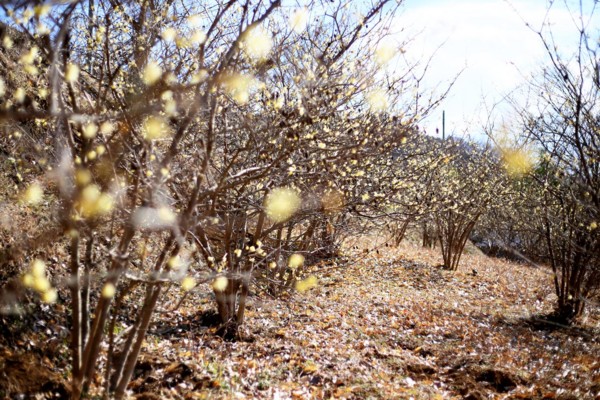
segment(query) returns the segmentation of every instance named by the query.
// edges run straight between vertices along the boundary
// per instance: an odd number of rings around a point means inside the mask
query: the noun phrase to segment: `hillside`
[[[240,342],[226,342],[214,335],[215,328],[211,326],[211,301],[198,294],[174,311],[158,315],[147,339],[130,386],[132,396],[139,399],[254,398],[274,399],[305,398],[443,399],[529,398],[594,399],[600,394],[600,324],[598,310],[588,313],[580,327],[568,328],[545,323],[538,316],[551,311],[554,298],[549,286],[542,283],[549,278],[545,271],[479,255],[466,255],[460,270],[454,273],[432,267],[439,262],[437,253],[408,243],[395,250],[385,246],[366,248],[372,238],[361,238],[360,243],[350,243],[344,261],[319,269],[319,287],[279,299],[260,293],[252,295]],[[28,390],[32,393],[47,390],[64,393],[67,384],[64,379],[68,353],[61,340],[66,334],[60,311],[65,307],[59,304],[28,317],[30,325],[22,326],[18,336],[3,335],[0,364],[4,375],[0,381],[0,391],[9,396]],[[39,370],[40,362],[48,370]]]

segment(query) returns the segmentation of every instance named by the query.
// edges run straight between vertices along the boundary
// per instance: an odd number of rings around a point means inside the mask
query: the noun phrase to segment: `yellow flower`
[[[88,123],[84,125],[82,129],[83,137],[87,139],[93,139],[96,135],[98,131],[98,127],[96,124],[92,123]]]
[[[213,281],[212,286],[215,291],[220,291],[220,292],[224,291],[227,287],[228,283],[228,279],[227,278],[223,276],[219,276]]]
[[[109,299],[115,296],[116,290],[115,285],[111,283],[107,283],[103,286],[102,291],[102,297]]]
[[[291,255],[288,261],[288,266],[292,268],[297,268],[301,266],[304,262],[304,256],[301,255],[296,253]]]
[[[305,279],[297,282],[295,286],[297,291],[302,293],[308,290],[317,286],[318,286],[318,280],[316,276],[312,275]]]
[[[41,297],[43,302],[50,304],[55,303],[57,299],[57,293],[56,289],[52,288],[50,288],[43,292]]]
[[[33,183],[26,189],[22,196],[24,202],[31,205],[35,205],[40,204],[43,200],[43,188],[37,183]]]
[[[142,128],[142,132],[144,139],[150,141],[166,137],[171,134],[171,129],[167,121],[163,118],[159,116],[149,116],[144,122]]]
[[[301,203],[300,197],[296,191],[289,188],[276,188],[270,192],[266,199],[265,206],[266,212],[269,218],[275,222],[283,222],[290,218],[298,209]]]
[[[23,284],[25,287],[32,288],[34,284],[35,280],[35,279],[31,273],[28,273],[24,275],[22,279]]]
[[[379,112],[384,111],[388,108],[389,104],[387,96],[384,90],[380,89],[376,89],[367,94],[366,99],[371,111],[375,112]]]
[[[40,293],[46,292],[46,291],[50,290],[51,286],[50,282],[49,281],[46,277],[47,276],[35,277],[34,275],[33,288]]]
[[[168,42],[174,41],[177,35],[177,31],[173,28],[169,28],[171,27],[164,29],[161,34],[162,39]]]
[[[260,27],[251,27],[244,35],[242,42],[243,48],[246,54],[252,58],[258,60],[265,59],[269,54],[273,44],[270,36]]]
[[[532,158],[529,153],[522,149],[505,149],[502,154],[505,167],[509,175],[518,177],[523,175],[529,172],[533,167],[533,162]]]
[[[254,87],[255,83],[254,79],[251,75],[239,74],[225,74],[220,81],[223,87],[228,94],[233,97],[235,101],[241,104],[247,103],[250,97],[250,90]]]
[[[45,17],[49,13],[51,9],[51,5],[47,3],[43,4],[39,4],[34,7],[34,12],[37,17]]]
[[[75,175],[75,181],[78,186],[83,187],[87,185],[91,182],[92,178],[92,175],[90,171],[86,169],[81,169],[81,168],[76,170]]]
[[[35,278],[45,277],[46,266],[44,262],[40,259],[36,259],[32,261],[31,266],[31,275]]]
[[[176,220],[176,214],[169,208],[165,206],[158,208],[158,215],[161,222],[165,224],[172,224],[177,221]]]
[[[100,133],[107,135],[111,134],[115,129],[115,127],[113,123],[109,121],[104,121],[100,126]]]
[[[182,289],[185,291],[189,291],[193,289],[196,285],[196,281],[193,277],[187,276],[182,281]]]
[[[30,65],[34,63],[37,57],[39,52],[38,48],[34,46],[26,53],[21,56],[20,61],[23,65]]]
[[[289,22],[290,27],[297,33],[301,33],[306,28],[308,21],[308,10],[305,8],[301,8],[296,10],[290,15]]]
[[[76,64],[70,63],[66,65],[65,74],[65,81],[69,83],[75,83],[78,79],[80,71],[78,66]]]
[[[85,187],[80,194],[77,209],[83,217],[88,217],[99,216],[107,214],[112,210],[114,203],[112,196],[106,193],[102,193],[99,187],[94,184],[92,184]]]
[[[396,48],[388,43],[383,43],[385,44],[380,45],[375,52],[375,59],[378,64],[382,65],[387,63],[393,58],[396,53]]]
[[[2,42],[3,47],[8,50],[12,48],[14,43],[12,39],[7,35],[3,37]]]
[[[17,88],[14,94],[14,98],[17,103],[20,104],[24,102],[26,97],[26,92],[24,88],[18,87],[20,88]]]
[[[195,32],[194,32],[190,38],[190,42],[191,42],[198,45],[202,44],[206,41],[207,37],[205,33],[203,31],[199,30]]]
[[[180,256],[179,255],[175,255],[168,260],[167,265],[172,269],[177,269],[184,265],[183,264],[183,263]]]
[[[157,62],[153,61],[149,61],[143,70],[142,75],[142,79],[145,85],[150,86],[157,82],[162,76],[163,71]]]
[[[86,155],[87,159],[91,161],[92,160],[96,159],[97,155],[96,151],[94,150],[90,150]]]

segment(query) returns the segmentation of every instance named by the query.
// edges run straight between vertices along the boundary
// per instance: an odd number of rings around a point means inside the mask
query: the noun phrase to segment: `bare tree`
[[[540,154],[539,162],[522,183],[536,187],[528,192],[535,195],[528,200],[532,218],[528,215],[530,234],[540,239],[536,243],[540,244],[532,256],[540,261],[550,264],[554,278],[554,286],[558,299],[556,317],[560,322],[569,323],[577,319],[583,311],[586,302],[600,286],[600,232],[597,228],[600,217],[600,143],[598,139],[600,94],[597,33],[591,24],[596,5],[579,3],[579,9],[572,13],[573,27],[578,34],[574,52],[567,54],[557,47],[547,20],[540,30],[534,30],[546,52],[548,63],[529,82],[530,103],[524,105],[515,99],[513,103],[520,118],[522,133],[521,140],[532,145]],[[553,10],[550,4],[548,15]]]
[[[401,147],[407,131],[431,106],[404,94],[408,84],[418,90],[421,77],[413,63],[395,77],[381,71],[381,61],[374,61],[380,41],[393,20],[396,2],[382,0],[363,5],[361,16],[349,11],[347,2],[316,1],[288,15],[279,8],[281,1],[216,0],[197,4],[181,0],[141,1],[83,1],[2,5],[28,42],[17,64],[30,79],[0,110],[3,124],[24,124],[31,120],[43,126],[34,152],[47,174],[26,176],[21,198],[31,205],[44,198],[54,205],[54,224],[16,247],[33,262],[23,281],[50,302],[56,300],[56,289],[50,286],[41,261],[31,255],[58,240],[69,250],[62,271],[70,293],[73,399],[85,396],[102,366],[106,392],[121,399],[130,381],[147,332],[166,290],[178,286],[189,292],[209,284],[214,293],[224,336],[235,337],[243,318],[250,287],[258,281],[275,289],[293,285],[301,276],[302,264],[335,254],[336,241],[350,214],[360,214],[362,207],[376,208],[380,198],[372,190],[379,173],[389,166],[391,149]],[[114,335],[127,296],[139,296],[141,302],[130,324],[121,335]],[[386,85],[378,89],[377,74],[385,77]]]

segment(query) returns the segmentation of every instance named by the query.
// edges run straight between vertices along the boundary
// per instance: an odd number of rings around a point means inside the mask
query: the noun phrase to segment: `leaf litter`
[[[600,395],[600,320],[598,310],[590,309],[581,325],[569,328],[547,324],[539,317],[552,311],[554,296],[545,271],[522,264],[487,257],[479,253],[466,254],[457,273],[440,269],[437,251],[403,243],[399,248],[370,245],[375,239],[362,238],[359,246],[347,246],[347,256],[325,268],[314,267],[306,273],[318,279],[318,284],[301,293],[294,292],[275,298],[259,291],[251,296],[240,341],[228,342],[215,335],[218,323],[210,297],[195,292],[178,310],[157,316],[148,336],[129,388],[130,398],[215,399],[308,399],[312,398],[381,399],[493,399],[510,398],[533,399],[595,399]],[[29,330],[17,341],[2,340],[4,348],[0,358],[5,367],[33,347],[48,366],[46,378],[56,393],[64,393],[67,384],[56,383],[66,365],[67,349],[50,351],[42,343],[60,325],[46,312],[50,321],[46,330]],[[23,371],[6,371],[3,378],[17,390]],[[21,390],[43,391],[42,387]]]

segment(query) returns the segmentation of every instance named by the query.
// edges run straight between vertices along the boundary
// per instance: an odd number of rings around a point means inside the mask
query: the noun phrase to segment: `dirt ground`
[[[438,252],[407,243],[398,248],[388,247],[363,237],[358,243],[348,243],[345,258],[313,270],[319,281],[318,286],[310,291],[273,298],[263,293],[253,293],[239,342],[227,342],[216,336],[211,299],[200,291],[174,312],[156,316],[129,388],[131,397],[141,399],[306,399],[337,398],[360,399],[600,399],[600,310],[592,306],[579,326],[569,328],[546,322],[542,316],[551,312],[554,298],[547,270],[487,257],[474,250],[465,256],[457,273],[435,267],[440,263]],[[20,393],[32,398],[62,398],[68,391],[68,331],[64,320],[65,308],[60,303],[49,307],[32,305],[28,315],[17,320],[2,317],[0,328],[4,323],[0,349],[0,392],[9,399]]]

